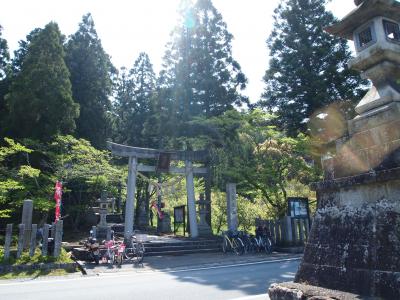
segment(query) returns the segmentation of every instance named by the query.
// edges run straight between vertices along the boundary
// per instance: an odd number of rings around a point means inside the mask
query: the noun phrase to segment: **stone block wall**
[[[395,103],[380,111],[376,112],[373,116],[367,116],[355,118],[349,122],[349,135],[337,141],[336,146],[336,155],[327,159],[323,162],[326,179],[333,179],[346,177],[368,172],[372,170],[380,170],[400,167],[400,119],[399,121],[400,111],[399,104]]]
[[[317,185],[319,204],[304,254],[303,261],[294,281],[367,295],[382,297],[386,299],[400,299],[400,189],[399,170],[388,175],[384,170],[371,175],[345,179],[339,181]]]

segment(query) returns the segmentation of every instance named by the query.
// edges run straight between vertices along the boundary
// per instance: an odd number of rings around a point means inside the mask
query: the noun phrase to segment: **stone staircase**
[[[209,238],[200,238],[194,239],[184,238],[178,239],[180,238],[166,239],[160,239],[148,241],[144,243],[145,247],[145,256],[155,256],[176,255],[180,255],[196,253],[204,253],[217,252],[221,251],[221,239],[218,237],[211,237]]]

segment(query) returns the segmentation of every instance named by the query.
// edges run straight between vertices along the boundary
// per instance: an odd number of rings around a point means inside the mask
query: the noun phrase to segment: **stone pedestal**
[[[162,233],[170,233],[172,232],[171,227],[171,218],[169,214],[165,212],[163,213],[163,217],[160,221],[159,219],[159,231]]]
[[[141,198],[143,199],[140,199],[139,204],[137,209],[138,211],[138,226],[141,228],[147,228],[149,224],[149,219],[148,212],[146,208],[146,206],[148,206],[145,199]]]
[[[212,232],[211,228],[208,224],[206,218],[208,214],[208,212],[207,208],[209,204],[209,202],[204,200],[204,197],[201,196],[199,201],[197,201],[199,216],[199,222],[198,227],[199,235],[202,236],[211,236]]]
[[[295,282],[306,282],[313,285],[393,299],[400,299],[400,168],[387,170],[323,182],[316,184],[319,203],[305,251],[301,266],[296,276]]]

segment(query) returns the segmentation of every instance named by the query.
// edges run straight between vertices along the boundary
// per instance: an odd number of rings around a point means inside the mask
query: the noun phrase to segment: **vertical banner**
[[[60,210],[61,206],[62,190],[62,183],[58,181],[57,181],[55,186],[55,190],[54,199],[56,203],[55,212],[55,222],[57,222],[60,218],[61,215]]]

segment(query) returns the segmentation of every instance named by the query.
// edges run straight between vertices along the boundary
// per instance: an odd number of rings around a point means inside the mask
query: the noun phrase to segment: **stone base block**
[[[274,284],[271,285],[268,291],[269,296],[271,300],[356,300],[365,299],[367,298],[362,298],[358,295],[350,293],[313,286],[309,285],[290,282],[284,282],[286,283]]]
[[[163,219],[159,220],[160,223],[158,224],[157,229],[160,233],[170,233],[172,232],[171,227],[171,218],[169,214],[165,213],[164,214]]]
[[[198,225],[199,236],[204,236],[204,237],[208,236],[212,236],[213,234],[211,228],[207,225]]]
[[[367,296],[373,296],[379,299],[400,299],[400,173],[398,168],[373,173],[320,183],[317,191],[318,207],[304,252],[303,260],[296,275],[295,282],[304,283],[361,294]]]

